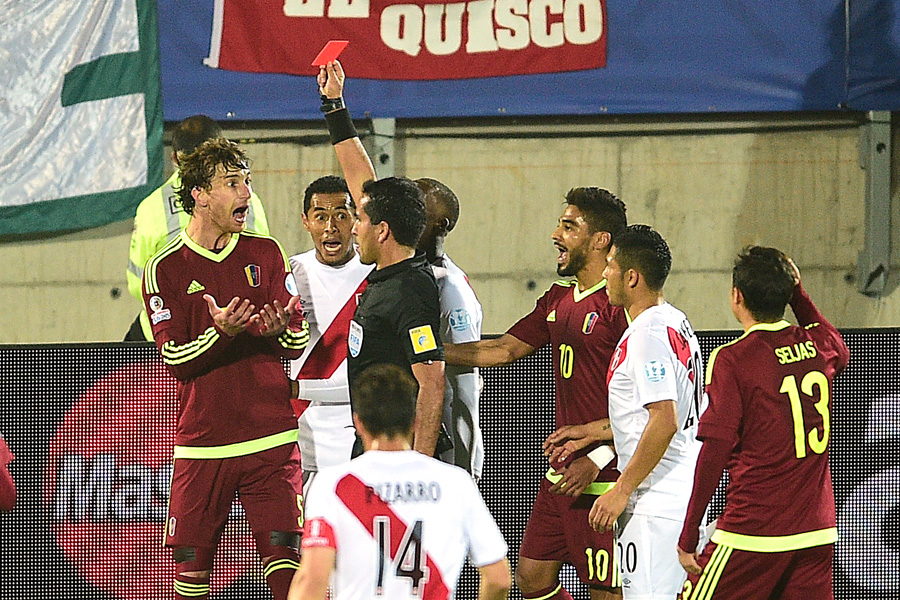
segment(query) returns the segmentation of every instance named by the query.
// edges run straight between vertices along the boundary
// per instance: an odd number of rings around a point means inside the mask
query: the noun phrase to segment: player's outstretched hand
[[[589,522],[593,529],[600,532],[604,532],[612,530],[618,518],[626,508],[629,495],[623,493],[617,485],[606,493],[598,497],[595,501],[589,514]]]
[[[588,457],[584,456],[576,459],[556,471],[562,478],[548,489],[552,493],[577,498],[596,478],[599,473],[599,468]]]
[[[260,335],[266,337],[276,337],[282,334],[285,330],[292,316],[296,311],[300,297],[297,295],[291,297],[287,306],[283,307],[281,303],[277,300],[273,301],[273,305],[265,304],[262,309],[258,314]]]
[[[217,328],[230,337],[242,332],[259,319],[254,313],[255,307],[247,298],[242,301],[239,297],[235,297],[224,307],[219,307],[214,297],[206,293],[203,297],[209,307],[209,311]]]
[[[345,74],[339,61],[335,60],[328,63],[320,68],[317,80],[319,86],[320,94],[332,99],[341,98],[345,79]]]
[[[685,571],[691,574],[697,575],[701,573],[702,569],[698,562],[696,553],[685,552],[680,546],[677,546],[677,550],[680,562]]]

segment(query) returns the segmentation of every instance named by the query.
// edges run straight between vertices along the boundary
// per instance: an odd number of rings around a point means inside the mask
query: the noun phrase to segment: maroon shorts
[[[248,455],[221,459],[176,459],[174,463],[165,538],[166,546],[216,548],[236,494],[243,508],[251,530],[257,540],[268,538],[270,531],[300,533],[302,529],[302,475],[297,444],[287,444]]]
[[[534,560],[566,562],[574,566],[581,581],[590,586],[609,587],[619,587],[618,564],[614,562],[615,539],[612,533],[599,533],[593,530],[588,521],[589,512],[597,496],[584,494],[576,499],[548,492],[552,484],[544,477],[542,481],[529,518],[519,552],[520,556]]]
[[[737,550],[710,542],[705,548],[698,561],[704,571],[699,575],[689,575],[679,600],[767,600],[772,597],[787,600],[830,600],[834,599],[832,572],[834,545],[830,544],[791,551],[766,553]]]

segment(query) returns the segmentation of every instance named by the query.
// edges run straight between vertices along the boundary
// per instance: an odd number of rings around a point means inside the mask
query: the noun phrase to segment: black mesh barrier
[[[176,414],[175,387],[151,345],[92,345],[0,346],[0,430],[18,458],[9,466],[20,491],[15,511],[0,516],[0,599],[172,599],[172,555],[161,546],[171,466],[171,451]],[[853,356],[848,371],[837,379],[834,394],[831,458],[841,540],[836,545],[835,582],[837,599],[876,600],[900,597],[900,347],[900,330],[861,330],[844,332]],[[485,370],[481,416],[487,452],[481,490],[510,546],[510,559],[513,565],[532,502],[547,465],[539,445],[553,429],[553,388],[549,351],[545,349],[509,367]],[[217,556],[211,589],[216,600],[270,598],[245,520],[236,503]],[[456,597],[476,599],[475,570],[466,566]],[[735,333],[700,333],[704,354],[735,337]],[[570,568],[563,568],[562,581],[576,599],[589,597]],[[715,496],[711,513],[721,512],[724,495]]]

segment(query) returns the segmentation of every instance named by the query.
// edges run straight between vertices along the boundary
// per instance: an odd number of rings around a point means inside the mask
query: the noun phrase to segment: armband
[[[321,103],[320,112],[326,113],[341,109],[345,107],[342,97],[334,98],[330,98],[323,94],[319,97],[321,98]]]
[[[352,120],[349,111],[345,108],[326,113],[325,118],[331,142],[333,146],[345,140],[359,137]]]
[[[601,445],[587,454],[587,457],[601,470],[605,468],[615,457],[615,454],[609,446],[605,445]]]

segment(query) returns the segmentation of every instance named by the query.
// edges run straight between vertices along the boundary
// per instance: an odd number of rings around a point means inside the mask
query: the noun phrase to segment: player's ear
[[[592,250],[598,251],[609,250],[611,246],[611,236],[609,232],[603,231],[596,231],[592,237]]]
[[[386,241],[391,234],[390,227],[386,221],[382,221],[374,226],[378,228],[377,240],[382,243]]]
[[[640,273],[634,269],[628,269],[625,280],[626,285],[632,289],[637,287],[640,281],[641,277]]]
[[[194,199],[197,206],[206,206],[208,202],[201,202],[200,199],[204,191],[199,187],[195,186],[191,191],[191,194]]]

